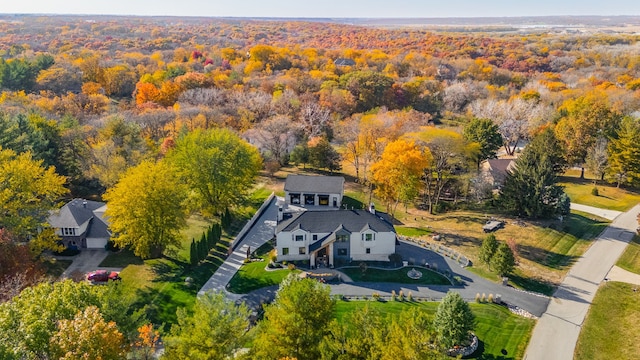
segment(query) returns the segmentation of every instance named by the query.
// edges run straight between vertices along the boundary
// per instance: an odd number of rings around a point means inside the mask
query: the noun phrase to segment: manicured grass
[[[65,270],[72,264],[72,260],[64,260],[52,259],[41,262],[45,270],[46,274],[54,278],[60,277]]]
[[[228,290],[233,293],[240,294],[245,294],[258,289],[265,287],[279,284],[291,271],[286,268],[275,270],[267,270],[268,258],[268,254],[273,247],[268,243],[256,250],[254,255],[264,260],[244,264],[234,276],[228,284]],[[297,269],[293,272],[299,272]]]
[[[127,249],[123,249],[117,252],[110,252],[107,256],[99,265],[101,267],[119,267],[123,268],[129,265],[140,265],[144,263],[140,257],[135,256],[131,250]]]
[[[519,256],[519,264],[512,282],[514,286],[547,294],[552,293],[554,284],[559,283],[575,260],[584,253],[594,238],[602,232],[609,222],[590,215],[574,212],[565,217],[562,223],[557,220],[525,221],[517,225],[514,218],[498,217],[506,222],[505,227],[493,233],[499,241],[514,240],[517,245]],[[442,236],[440,243],[457,251],[470,258],[474,265],[468,269],[496,282],[499,278],[477,259],[482,241],[487,235],[482,230],[482,226],[492,215],[473,211],[458,211],[437,215],[431,215],[412,209],[412,215],[404,220],[404,227],[427,228]]]
[[[476,318],[476,327],[475,332],[481,342],[482,354],[478,354],[472,359],[522,359],[528,343],[535,321],[512,314],[504,307],[491,304],[479,304],[471,303],[471,308]],[[345,318],[346,314],[350,313],[359,308],[366,306],[379,311],[387,315],[395,315],[410,307],[418,307],[433,316],[439,303],[435,302],[401,302],[393,301],[389,302],[369,301],[338,301],[336,305],[336,317],[339,321]]]
[[[597,187],[599,194],[598,196],[592,195],[592,190],[594,187],[593,180],[585,179],[579,179],[579,174],[572,176],[574,173],[569,173],[562,177],[561,176],[559,185],[564,186],[564,190],[570,198],[572,202],[607,209],[621,211],[626,211],[640,202],[640,193],[628,189],[618,188],[615,185],[603,184],[599,180]]]
[[[640,274],[640,236],[636,235],[626,248],[625,251],[619,259],[616,265],[628,271],[638,274]]]
[[[581,330],[574,355],[574,359],[580,360],[619,359],[637,359],[640,352],[640,343],[637,339],[637,334],[640,330],[640,303],[638,299],[639,293],[632,290],[637,286],[624,283],[612,282],[607,282],[600,287],[594,299]]]
[[[415,268],[423,274],[421,278],[417,279],[412,279],[407,276],[407,272],[411,269],[408,267],[400,269],[388,270],[369,268],[363,273],[361,269],[357,267],[340,268],[339,270],[355,281],[360,282],[387,282],[411,284],[432,285],[451,285],[451,282],[443,276],[433,271],[422,268]]]
[[[426,236],[432,234],[432,230],[416,227],[411,227],[397,226],[396,229],[397,234],[400,235],[411,237],[417,237]]]
[[[142,261],[131,254],[125,256],[119,261],[130,264],[121,273],[123,284],[129,292],[135,293],[137,297],[136,307],[141,308],[145,307],[145,313],[150,321],[159,326],[164,324],[163,330],[168,330],[172,324],[176,322],[176,310],[180,307],[191,308],[195,301],[197,292],[218,268],[226,258],[229,243],[245,224],[247,220],[263,202],[270,192],[264,191],[258,191],[251,197],[248,205],[239,209],[235,215],[229,228],[224,230],[222,239],[210,253],[206,260],[195,266],[188,263],[191,239],[195,237],[199,238],[204,230],[210,226],[211,221],[198,217],[191,217],[188,221],[188,227],[183,231],[184,239],[180,248],[168,248],[162,258]],[[193,282],[189,285],[184,282],[187,277],[193,278]]]

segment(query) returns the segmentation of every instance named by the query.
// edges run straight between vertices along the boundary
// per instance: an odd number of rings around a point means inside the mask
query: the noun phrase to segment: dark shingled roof
[[[291,218],[282,222],[278,226],[277,231],[291,231],[299,228],[312,233],[330,233],[335,232],[341,225],[347,232],[360,232],[367,227],[377,232],[395,232],[394,226],[383,218],[381,213],[373,214],[364,210],[329,210],[327,211],[307,211],[296,214]]]
[[[90,219],[95,216],[94,211],[99,209],[105,206],[105,203],[81,199],[76,198],[66,204],[58,211],[51,214],[48,220],[51,226],[57,228],[65,228],[78,227]]]
[[[284,190],[290,192],[312,193],[335,194],[341,194],[343,190],[345,178],[338,176],[318,176],[296,175],[288,175],[285,182]]]
[[[107,238],[111,235],[108,229],[108,220],[104,213],[106,209],[106,203],[80,199],[74,199],[65,205],[59,210],[51,213],[48,220],[49,224],[55,228],[76,228],[89,221],[91,221],[87,229],[86,237],[91,238]]]

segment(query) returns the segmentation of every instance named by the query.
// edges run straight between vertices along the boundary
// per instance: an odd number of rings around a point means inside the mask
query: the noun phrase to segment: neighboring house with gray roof
[[[108,228],[109,223],[104,214],[106,210],[106,204],[102,202],[93,201],[81,199],[73,199],[58,210],[51,213],[47,221],[55,231],[56,235],[60,236],[64,246],[73,248],[104,249],[111,235]]]
[[[506,178],[507,172],[512,171],[515,167],[515,159],[489,159],[484,161],[481,165],[480,174],[482,180],[488,184],[494,189],[500,189],[504,183]]]
[[[372,211],[360,210],[311,211],[294,213],[292,217],[278,224],[276,232],[276,244],[278,261],[309,261],[312,267],[318,265],[331,266],[348,263],[352,261],[389,261],[389,255],[395,253],[396,239],[396,233],[392,224],[381,213]]]
[[[339,176],[319,176],[297,175],[288,175],[286,179],[284,188],[285,194],[285,203],[288,205],[293,205],[305,207],[314,206],[340,208],[342,204],[342,200],[344,192],[344,178]]]

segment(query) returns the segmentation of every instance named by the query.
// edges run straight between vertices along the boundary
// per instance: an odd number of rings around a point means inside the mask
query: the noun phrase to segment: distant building
[[[342,200],[344,192],[344,178],[339,176],[319,176],[297,175],[288,175],[286,179],[284,188],[285,194],[285,204],[299,206],[308,208],[313,206],[340,208],[342,205]]]
[[[111,235],[108,229],[109,222],[104,215],[107,207],[105,203],[81,199],[74,199],[66,204],[60,209],[52,213],[48,218],[48,222],[55,232],[61,239],[64,246],[71,248],[104,249]]]
[[[310,267],[321,266],[333,266],[337,264],[345,264],[355,261],[389,261],[389,255],[395,253],[396,239],[396,233],[392,224],[381,214],[372,208],[369,210],[307,211],[296,213],[290,218],[278,224],[276,232],[276,244],[278,261],[309,261]]]
[[[512,171],[515,167],[515,163],[514,159],[489,159],[484,161],[481,165],[481,177],[483,181],[490,185],[494,189],[500,189],[504,183],[508,171]]]
[[[355,66],[355,64],[356,64],[354,60],[346,58],[339,58],[335,60],[334,63],[337,66]]]

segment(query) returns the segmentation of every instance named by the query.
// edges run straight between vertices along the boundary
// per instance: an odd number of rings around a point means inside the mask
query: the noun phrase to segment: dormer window
[[[75,228],[62,228],[62,235],[65,236],[74,236],[75,234]]]
[[[375,237],[373,233],[366,233],[361,235],[364,241],[371,241],[375,240]]]
[[[295,241],[304,241],[304,235],[295,235]]]

